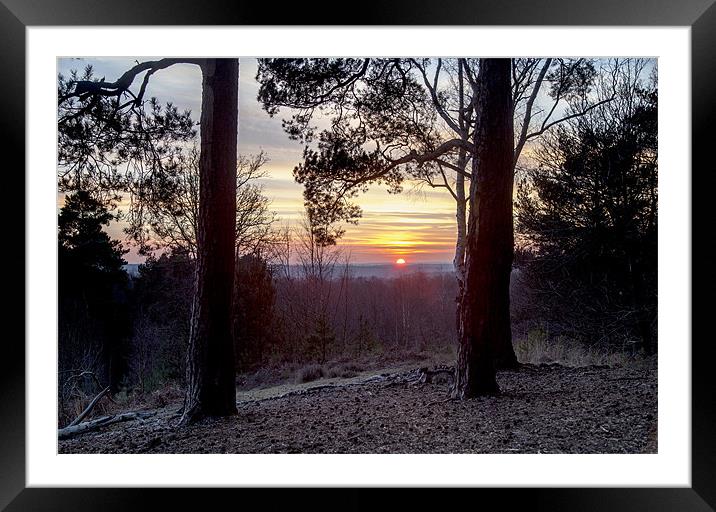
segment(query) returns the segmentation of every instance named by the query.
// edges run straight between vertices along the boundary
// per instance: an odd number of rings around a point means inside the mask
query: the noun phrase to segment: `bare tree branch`
[[[535,83],[526,105],[525,113],[520,135],[515,149],[513,162],[516,163],[526,142],[530,123],[532,115],[532,111],[533,105],[543,82],[545,76],[553,60],[549,57],[545,62]]]
[[[177,58],[166,58],[154,61],[146,61],[135,66],[126,72],[114,82],[83,80],[79,80],[74,82],[75,87],[74,91],[60,97],[57,104],[60,104],[73,97],[80,97],[93,95],[106,96],[118,96],[127,91],[137,76],[146,70],[150,75],[157,71],[178,63],[186,63],[202,65],[205,59]],[[140,94],[135,101],[141,101],[141,96],[146,88],[148,78],[146,75],[142,85]]]
[[[555,125],[574,118],[584,115],[590,111],[600,106],[613,100],[614,99],[614,95],[610,97],[595,103],[589,106],[578,112],[573,113],[551,122],[547,124],[542,126],[538,131],[528,134],[526,138],[528,140],[532,138],[536,137],[542,134],[546,131],[551,127]]]

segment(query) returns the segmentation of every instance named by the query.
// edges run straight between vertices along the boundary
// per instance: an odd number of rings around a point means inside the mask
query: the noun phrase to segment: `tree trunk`
[[[511,346],[511,334],[509,310],[509,287],[513,253],[513,228],[512,205],[513,181],[512,170],[513,148],[513,125],[509,59],[481,59],[477,84],[477,128],[474,135],[475,151],[473,162],[473,177],[470,187],[470,208],[468,222],[465,286],[460,300],[459,349],[454,386],[452,391],[453,397],[462,399],[498,392],[495,372],[496,358],[503,354],[505,344]]]
[[[460,333],[461,317],[461,298],[464,294],[465,274],[465,261],[467,225],[467,206],[465,190],[465,176],[459,172],[456,175],[455,193],[456,197],[456,216],[457,232],[455,248],[455,253],[453,261],[453,266],[457,282],[457,290],[455,314],[457,332]],[[460,148],[457,166],[464,171],[467,163],[466,152],[464,148]],[[465,135],[463,140],[467,141],[467,135]]]
[[[507,300],[504,304],[506,308],[504,314],[505,319],[503,323],[504,335],[497,341],[498,345],[496,348],[494,357],[496,368],[500,370],[512,369],[519,368],[519,363],[512,342],[510,316],[509,287],[510,279],[508,275],[507,284]]]
[[[205,416],[222,416],[236,414],[235,368],[231,318],[235,257],[236,164],[237,159],[238,93],[238,59],[208,59],[203,66],[201,129],[200,182],[195,285],[186,373],[187,386],[182,423],[186,424]]]
[[[461,291],[465,276],[465,258],[466,236],[467,225],[466,212],[467,207],[465,193],[465,176],[461,173],[457,171],[456,176],[455,192],[456,198],[456,222],[457,232],[454,258],[453,263],[454,270],[458,281],[458,287]],[[457,165],[463,172],[465,170],[467,161],[466,150],[460,147]]]

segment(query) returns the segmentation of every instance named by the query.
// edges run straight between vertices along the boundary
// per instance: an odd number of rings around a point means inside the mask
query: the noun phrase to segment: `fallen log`
[[[152,416],[157,413],[146,411],[132,412],[124,413],[112,416],[105,416],[86,422],[80,423],[76,425],[72,425],[58,430],[58,439],[63,440],[84,433],[100,429],[102,427],[116,423],[137,420],[142,420]]]

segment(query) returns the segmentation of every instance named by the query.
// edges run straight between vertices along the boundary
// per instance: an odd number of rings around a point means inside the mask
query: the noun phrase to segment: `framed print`
[[[3,44],[3,139],[25,173],[11,172],[25,192],[24,306],[25,338],[10,340],[3,367],[1,504],[9,510],[122,508],[147,505],[137,487],[241,487],[228,500],[252,487],[355,487],[342,499],[355,509],[373,506],[373,487],[467,487],[480,496],[552,510],[714,510],[714,388],[707,379],[712,350],[707,336],[693,334],[692,272],[703,289],[713,270],[691,244],[711,231],[691,205],[707,204],[708,144],[713,138],[716,9],[710,0],[683,3],[593,2],[454,2],[420,5],[393,2],[359,10],[351,20],[327,19],[294,7],[268,17],[261,5],[156,1],[148,5],[3,0],[0,10]],[[169,504],[185,500],[185,491],[153,491]]]

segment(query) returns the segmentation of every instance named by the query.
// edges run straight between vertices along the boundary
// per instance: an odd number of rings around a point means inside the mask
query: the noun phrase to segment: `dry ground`
[[[116,424],[102,430],[59,442],[59,453],[645,453],[656,453],[657,383],[656,368],[654,362],[619,368],[597,367],[572,368],[556,365],[525,365],[520,370],[498,373],[501,395],[460,402],[446,400],[448,384],[420,384],[411,380],[405,370],[364,373],[350,379],[325,379],[299,385],[286,385],[238,392],[238,416],[205,420],[193,426],[178,429],[174,413],[182,403],[173,403],[156,411],[156,415],[147,420]]]

